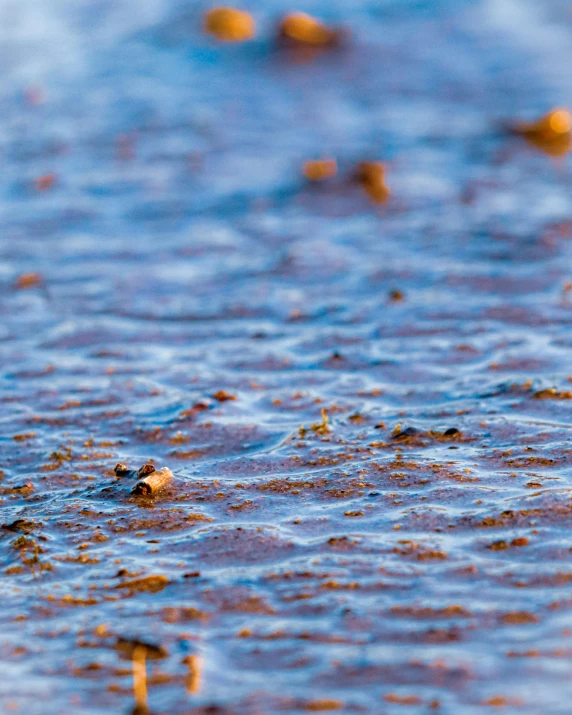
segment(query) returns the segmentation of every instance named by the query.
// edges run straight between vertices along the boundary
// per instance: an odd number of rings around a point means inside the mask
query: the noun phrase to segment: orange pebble
[[[279,34],[281,38],[297,44],[307,45],[318,47],[333,45],[339,41],[340,37],[339,31],[331,29],[318,20],[302,12],[297,12],[290,14],[283,19],[279,26]]]
[[[15,284],[16,288],[21,289],[26,289],[39,286],[43,284],[43,280],[42,275],[38,273],[32,272],[23,274],[18,277]]]
[[[337,162],[333,159],[325,159],[323,160],[311,160],[304,163],[303,170],[304,176],[310,181],[322,181],[336,175],[337,171]]]
[[[363,162],[358,165],[356,175],[357,180],[363,187],[373,201],[377,203],[383,203],[390,197],[390,191],[385,182],[385,168],[382,162]]]
[[[572,116],[566,109],[555,109],[534,122],[517,122],[513,127],[514,132],[523,136],[532,144],[546,153],[555,156],[561,156],[569,152],[572,148]]]
[[[34,185],[37,191],[44,191],[48,190],[53,187],[55,183],[56,177],[54,173],[48,173],[50,174],[43,175],[39,177],[34,180]]]
[[[226,7],[217,7],[207,12],[205,16],[204,28],[206,32],[214,36],[221,41],[232,42],[242,42],[254,38],[256,29],[254,19],[248,12]]]
[[[568,111],[564,109],[555,109],[550,112],[535,122],[528,123],[524,122],[517,124],[515,128],[517,132],[549,141],[570,133],[572,126],[572,117]]]

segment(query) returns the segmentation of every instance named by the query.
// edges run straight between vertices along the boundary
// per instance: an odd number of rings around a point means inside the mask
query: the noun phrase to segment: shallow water
[[[570,421],[572,299],[566,293],[572,249],[572,178],[568,162],[551,159],[500,130],[507,117],[531,118],[571,101],[572,18],[565,3],[528,4],[519,0],[467,2],[308,2],[303,8],[352,29],[349,48],[306,61],[278,52],[271,41],[275,20],[291,4],[252,2],[260,38],[247,45],[218,47],[200,34],[201,5],[177,1],[4,0],[0,5],[0,54],[4,71],[0,102],[1,195],[0,272],[2,523],[0,534],[2,614],[0,709],[32,715],[128,713],[133,705],[130,665],[114,647],[118,635],[163,645],[169,656],[149,670],[149,704],[154,713],[293,713],[307,711],[473,715],[490,712],[568,715],[572,693]],[[130,497],[132,482],[113,473],[117,460],[137,468],[149,458],[172,469],[177,479],[157,500]],[[392,200],[378,209],[344,178],[361,159],[386,159]],[[311,188],[300,178],[302,162],[325,154],[338,157],[341,178]],[[190,685],[184,658],[192,653],[201,659],[200,685]],[[17,276],[34,271],[44,278],[37,286],[19,290]],[[53,172],[54,185],[40,192],[34,180]],[[150,585],[122,585],[149,575],[163,576]],[[313,430],[326,408],[328,428]],[[221,389],[237,399],[215,399]]]

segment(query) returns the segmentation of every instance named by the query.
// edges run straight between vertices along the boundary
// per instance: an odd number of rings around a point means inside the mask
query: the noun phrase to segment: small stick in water
[[[154,471],[136,484],[132,491],[134,495],[150,496],[154,495],[167,485],[173,477],[171,470],[164,466],[161,470]]]
[[[146,668],[147,647],[143,644],[136,644],[133,649],[132,655],[133,673],[133,683],[134,697],[137,711],[148,712],[147,697]]]
[[[200,688],[201,666],[201,658],[197,655],[189,655],[183,659],[183,663],[188,667],[188,675],[186,679],[186,689],[189,694],[194,694],[198,693]]]
[[[167,651],[162,646],[149,643],[136,639],[130,639],[121,637],[116,640],[115,648],[123,657],[132,661],[133,681],[133,688],[135,705],[131,712],[131,715],[149,715],[150,711],[148,705],[146,663],[147,660],[160,660],[166,658],[168,655]]]

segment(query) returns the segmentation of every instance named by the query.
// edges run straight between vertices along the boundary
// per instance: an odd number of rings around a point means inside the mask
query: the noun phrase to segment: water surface
[[[172,0],[4,0],[0,5],[0,151],[2,158],[0,251],[2,523],[0,534],[2,613],[0,708],[38,715],[125,713],[133,706],[130,666],[113,647],[118,636],[156,642],[170,653],[150,676],[149,703],[155,713],[294,713],[323,710],[390,715],[398,713],[569,715],[572,690],[570,423],[572,305],[564,289],[571,277],[572,179],[568,161],[555,161],[500,130],[507,117],[530,118],[571,102],[572,20],[567,3],[529,4],[521,0],[360,2],[310,0],[301,8],[352,29],[349,48],[302,63],[275,50],[272,32],[288,2],[251,2],[260,30],[256,42],[219,47],[201,35],[203,4]],[[117,460],[136,468],[149,459],[173,469],[177,479],[156,501],[131,498],[132,483],[112,472]],[[386,160],[392,201],[377,208],[344,177],[362,160]],[[328,184],[308,187],[300,175],[305,159],[336,155],[341,176]],[[202,664],[200,687],[190,693],[184,657],[197,654]],[[120,585],[149,575],[162,577],[150,591]],[[35,271],[43,277],[37,286],[18,288],[18,277]],[[53,186],[38,191],[37,178],[52,175]]]

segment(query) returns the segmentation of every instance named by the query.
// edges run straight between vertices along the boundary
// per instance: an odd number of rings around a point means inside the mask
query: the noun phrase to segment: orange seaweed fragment
[[[330,432],[328,416],[326,410],[323,408],[321,412],[322,421],[318,423],[314,423],[310,428],[314,432],[319,435],[325,435]]]
[[[55,173],[49,173],[38,177],[34,181],[34,186],[37,191],[44,191],[48,190],[54,186],[56,179]]]
[[[569,152],[572,148],[572,116],[568,110],[560,108],[556,108],[534,122],[517,122],[513,127],[513,131],[520,135],[537,148],[552,156],[561,156]]]
[[[16,279],[15,286],[18,289],[26,289],[39,286],[43,284],[43,279],[40,273],[34,272],[22,274]]]
[[[508,698],[501,695],[497,695],[484,700],[482,704],[492,707],[496,707],[503,708],[507,706],[523,706],[523,701],[518,698]]]
[[[385,182],[385,165],[381,162],[361,162],[358,166],[356,172],[356,179],[362,186],[372,201],[379,203],[384,203],[390,197],[390,191]]]
[[[164,589],[169,584],[169,580],[163,575],[151,575],[149,576],[122,582],[115,586],[116,589],[127,589],[132,595],[136,592],[143,592],[156,593]]]
[[[312,712],[321,712],[328,711],[337,710],[341,709],[342,705],[340,701],[325,699],[323,700],[313,700],[306,703],[305,709]]]
[[[310,160],[306,162],[303,167],[303,175],[310,181],[322,181],[337,175],[337,163],[335,159],[324,159],[322,160]]]
[[[212,35],[221,41],[230,42],[243,42],[254,38],[256,30],[254,19],[248,12],[228,7],[218,7],[208,11],[205,15],[204,28],[207,33]]]
[[[389,703],[405,705],[418,705],[422,704],[422,700],[416,696],[400,696],[393,693],[389,693],[384,696],[384,700]]]
[[[237,399],[236,395],[231,394],[226,391],[221,389],[212,395],[213,398],[220,402],[233,401]]]
[[[328,28],[325,24],[313,17],[303,12],[295,12],[286,16],[281,22],[279,26],[279,36],[281,40],[298,45],[308,45],[314,47],[323,47],[337,45],[341,37],[340,30]]]
[[[524,611],[522,612],[516,611],[514,612],[509,612],[502,614],[501,621],[506,624],[512,625],[516,625],[534,623],[538,623],[539,621],[538,617],[533,614],[529,612]]]

